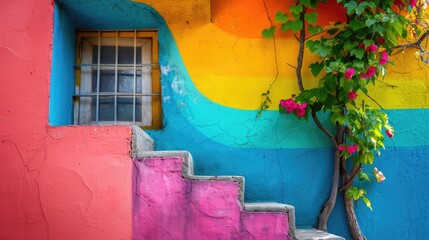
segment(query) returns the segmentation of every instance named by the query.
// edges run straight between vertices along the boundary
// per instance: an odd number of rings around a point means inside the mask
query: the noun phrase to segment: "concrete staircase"
[[[314,229],[295,229],[295,223],[294,206],[278,203],[244,203],[244,178],[240,176],[195,176],[193,170],[193,163],[191,153],[184,151],[150,151],[153,147],[153,141],[146,135],[136,129],[133,139],[133,150],[132,154],[134,159],[133,178],[133,240],[161,240],[165,239],[178,240],[248,240],[274,240],[278,239],[297,240],[311,240],[324,239],[339,240],[344,238]]]

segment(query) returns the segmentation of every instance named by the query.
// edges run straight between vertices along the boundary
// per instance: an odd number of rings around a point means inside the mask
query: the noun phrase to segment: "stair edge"
[[[296,233],[295,218],[295,207],[291,205],[275,202],[254,202],[252,203],[244,203],[243,206],[243,210],[247,212],[287,212],[288,214],[289,230],[289,234],[293,239]]]
[[[239,195],[238,197],[241,205],[245,204],[244,203],[245,179],[243,176],[214,176],[194,175],[194,171],[192,154],[188,151],[184,150],[177,151],[145,151],[139,152],[139,154],[133,157],[137,159],[142,158],[149,158],[156,157],[160,158],[171,157],[180,157],[183,159],[182,170],[182,176],[188,179],[198,181],[223,181],[236,182],[239,186]]]
[[[294,237],[294,240],[345,240],[345,238],[326,232],[317,229],[311,228],[309,229],[296,229]]]

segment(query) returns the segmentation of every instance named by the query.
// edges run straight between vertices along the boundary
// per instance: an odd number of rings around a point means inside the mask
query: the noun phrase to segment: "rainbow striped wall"
[[[279,64],[279,79],[274,82],[271,97],[274,103],[271,110],[264,112],[260,118],[256,118],[257,109],[261,101],[261,93],[266,91],[276,76],[274,42],[259,38],[260,30],[270,24],[262,1],[252,0],[211,0],[164,1],[141,0],[136,2],[121,0],[91,1],[59,0],[56,15],[63,9],[68,15],[69,23],[75,27],[61,29],[114,29],[157,28],[159,32],[160,60],[162,75],[162,83],[164,126],[162,130],[148,132],[155,140],[157,150],[189,150],[194,156],[196,174],[223,175],[243,175],[246,179],[246,201],[277,201],[295,205],[298,226],[312,226],[316,224],[318,212],[329,191],[333,150],[328,141],[311,122],[298,121],[293,118],[278,114],[276,107],[278,100],[298,91],[294,78],[294,70],[285,63],[294,64],[297,42],[288,35],[278,35],[277,54]],[[358,204],[358,217],[363,231],[369,239],[395,239],[399,236],[404,239],[423,239],[426,235],[425,226],[429,225],[429,146],[428,71],[423,70],[411,54],[397,54],[400,65],[390,67],[391,73],[373,90],[373,97],[389,112],[391,125],[395,126],[395,138],[386,141],[386,149],[374,164],[385,173],[387,180],[381,184],[367,183],[374,210],[370,211],[362,204]],[[347,236],[346,221],[339,201],[329,223],[329,230],[335,234]],[[282,1],[266,0],[267,8],[272,17],[277,9],[284,8]],[[60,125],[71,124],[66,120],[54,121],[55,116],[61,116],[61,109],[53,111],[52,105],[50,111],[51,122]],[[316,84],[308,72],[305,76],[305,86]],[[332,10],[335,1],[331,1],[325,8]],[[326,22],[339,18],[333,15],[331,19],[320,19]],[[51,82],[61,76],[52,74]]]

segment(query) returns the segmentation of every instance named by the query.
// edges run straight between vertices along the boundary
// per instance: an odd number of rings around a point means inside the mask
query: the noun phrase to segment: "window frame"
[[[151,94],[146,95],[151,97],[151,100],[152,124],[148,126],[139,126],[143,129],[162,129],[162,105],[160,77],[160,70],[158,52],[159,54],[158,39],[158,33],[156,29],[148,29],[140,30],[134,29],[136,30],[108,30],[104,31],[100,30],[94,31],[87,30],[77,31],[76,38],[76,50],[75,73],[75,94],[73,95],[74,115],[74,125],[86,125],[86,123],[82,124],[80,122],[79,115],[81,114],[80,103],[80,99],[85,96],[80,93],[82,82],[82,71],[83,63],[82,65],[83,54],[82,39],[87,38],[114,38],[116,42],[120,38],[128,38],[147,39],[151,40],[151,86]],[[89,123],[89,125],[133,125],[139,123],[124,121],[99,121],[95,123]],[[100,93],[98,90],[97,97],[99,98]]]

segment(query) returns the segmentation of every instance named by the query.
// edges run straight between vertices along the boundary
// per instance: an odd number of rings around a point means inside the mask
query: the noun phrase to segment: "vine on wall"
[[[292,32],[299,42],[296,70],[296,77],[300,93],[280,101],[280,112],[291,114],[300,119],[307,119],[311,117],[320,130],[324,132],[335,148],[333,178],[330,196],[326,201],[319,216],[318,228],[326,232],[328,219],[336,202],[338,192],[344,195],[345,207],[351,235],[353,239],[365,239],[359,227],[354,210],[354,202],[362,200],[372,211],[371,200],[367,198],[365,189],[358,187],[358,182],[375,180],[380,183],[386,179],[382,172],[375,167],[368,173],[364,165],[374,166],[375,156],[380,155],[384,145],[385,136],[393,138],[395,129],[389,124],[387,114],[359,99],[358,95],[365,95],[372,99],[368,90],[368,85],[376,85],[380,79],[385,77],[388,65],[394,64],[389,58],[395,51],[411,47],[416,49],[416,56],[426,64],[429,55],[422,44],[427,35],[426,0],[337,0],[337,4],[342,4],[347,18],[347,22],[338,22],[322,27],[317,24],[318,4],[328,0],[297,0],[287,13],[277,12],[274,19],[277,24],[263,30],[262,35],[275,41],[275,33],[277,29],[286,32]],[[302,77],[304,53],[305,48],[320,58],[308,66],[310,71],[319,81],[318,87],[305,90]],[[326,112],[330,114],[330,123],[336,127],[336,133],[331,133],[318,118],[318,112]],[[262,95],[266,98],[261,105],[261,110],[268,108],[271,101],[268,91]],[[412,42],[400,45],[399,43],[407,40]]]

